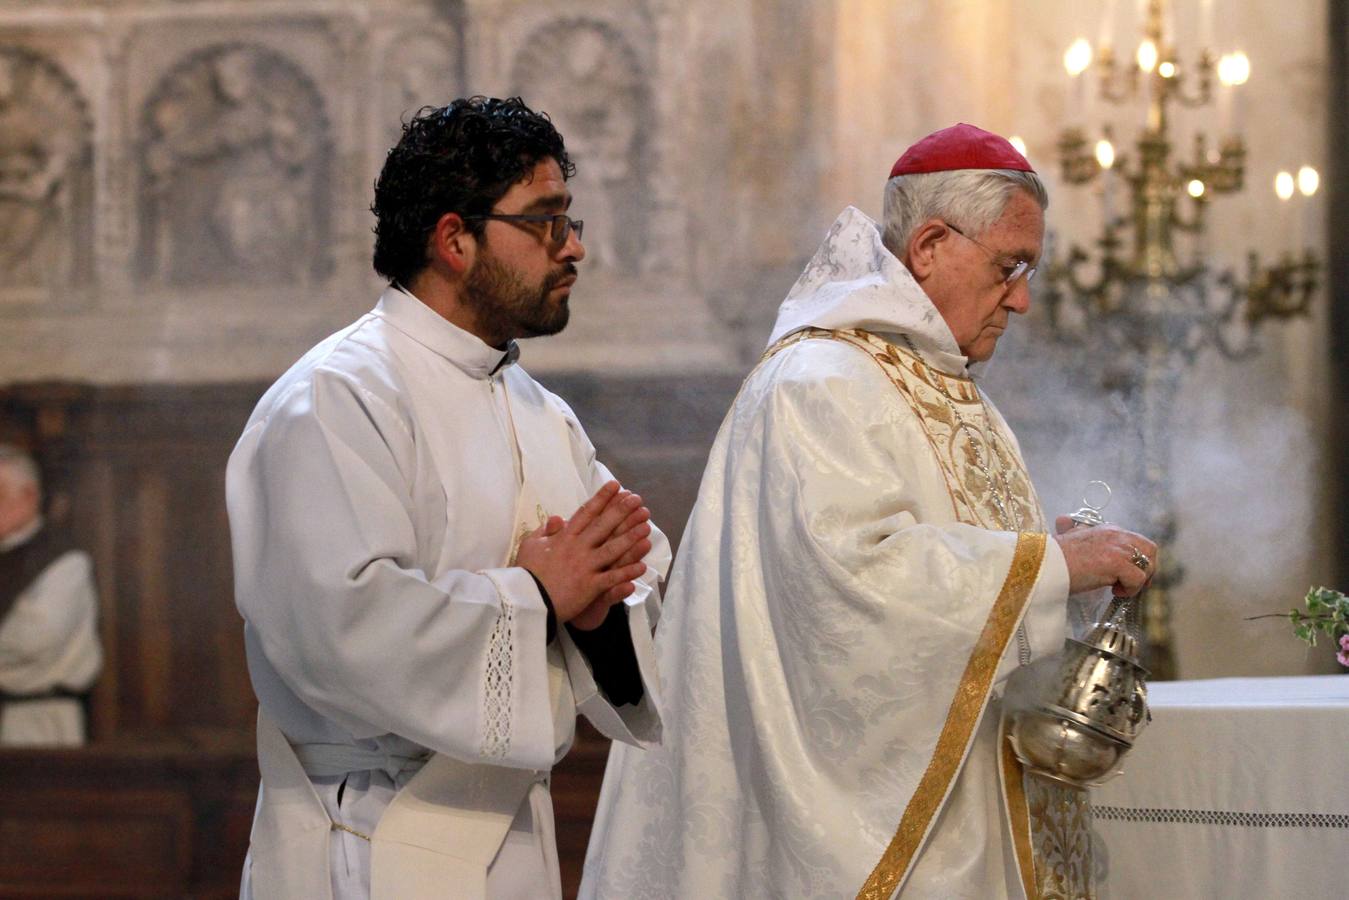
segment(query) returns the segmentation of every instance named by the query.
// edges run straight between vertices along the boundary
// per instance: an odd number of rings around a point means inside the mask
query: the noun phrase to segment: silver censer
[[[1014,752],[1024,767],[1039,775],[1080,788],[1103,783],[1122,771],[1122,760],[1150,719],[1146,695],[1147,670],[1139,663],[1141,632],[1138,598],[1113,598],[1083,639],[1067,638],[1052,675],[1032,692],[1029,702],[1011,711],[1010,736]],[[1102,482],[1091,482],[1104,488],[1106,501],[1094,506],[1084,499],[1084,506],[1071,516],[1079,527],[1092,527],[1105,523],[1100,513],[1109,499],[1109,487]]]

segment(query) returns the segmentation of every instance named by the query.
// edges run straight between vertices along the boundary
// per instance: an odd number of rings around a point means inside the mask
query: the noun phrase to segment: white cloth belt
[[[312,777],[335,777],[358,771],[381,770],[396,782],[400,774],[412,775],[420,771],[430,757],[429,753],[416,756],[398,755],[375,749],[367,749],[347,744],[321,743],[292,744],[292,749],[306,774]]]

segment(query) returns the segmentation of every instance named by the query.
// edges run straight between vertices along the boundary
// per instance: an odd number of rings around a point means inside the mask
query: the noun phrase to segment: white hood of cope
[[[968,364],[947,324],[905,265],[884,246],[878,225],[858,209],[849,206],[838,216],[822,243],[782,303],[768,343],[770,347],[785,336],[808,327],[828,329],[862,329],[885,336],[907,335],[927,363],[951,374],[977,374],[983,367],[979,364]]]

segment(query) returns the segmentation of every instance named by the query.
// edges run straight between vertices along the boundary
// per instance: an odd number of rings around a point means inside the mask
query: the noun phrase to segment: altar
[[[1349,770],[1349,676],[1330,675],[1274,678],[1234,678],[1156,683],[1149,687],[1153,720],[1126,761],[1124,773],[1093,791],[1100,897],[1118,900],[1141,898],[1255,900],[1349,896]]]

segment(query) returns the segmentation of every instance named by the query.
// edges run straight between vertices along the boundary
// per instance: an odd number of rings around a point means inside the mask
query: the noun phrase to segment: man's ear
[[[438,262],[457,275],[462,275],[471,267],[477,250],[477,238],[467,229],[461,215],[449,211],[439,218],[431,235],[428,255],[432,263]]]
[[[921,282],[930,275],[935,265],[936,246],[950,235],[950,229],[942,220],[933,218],[927,220],[912,232],[906,250],[906,257],[903,261],[917,280]]]

